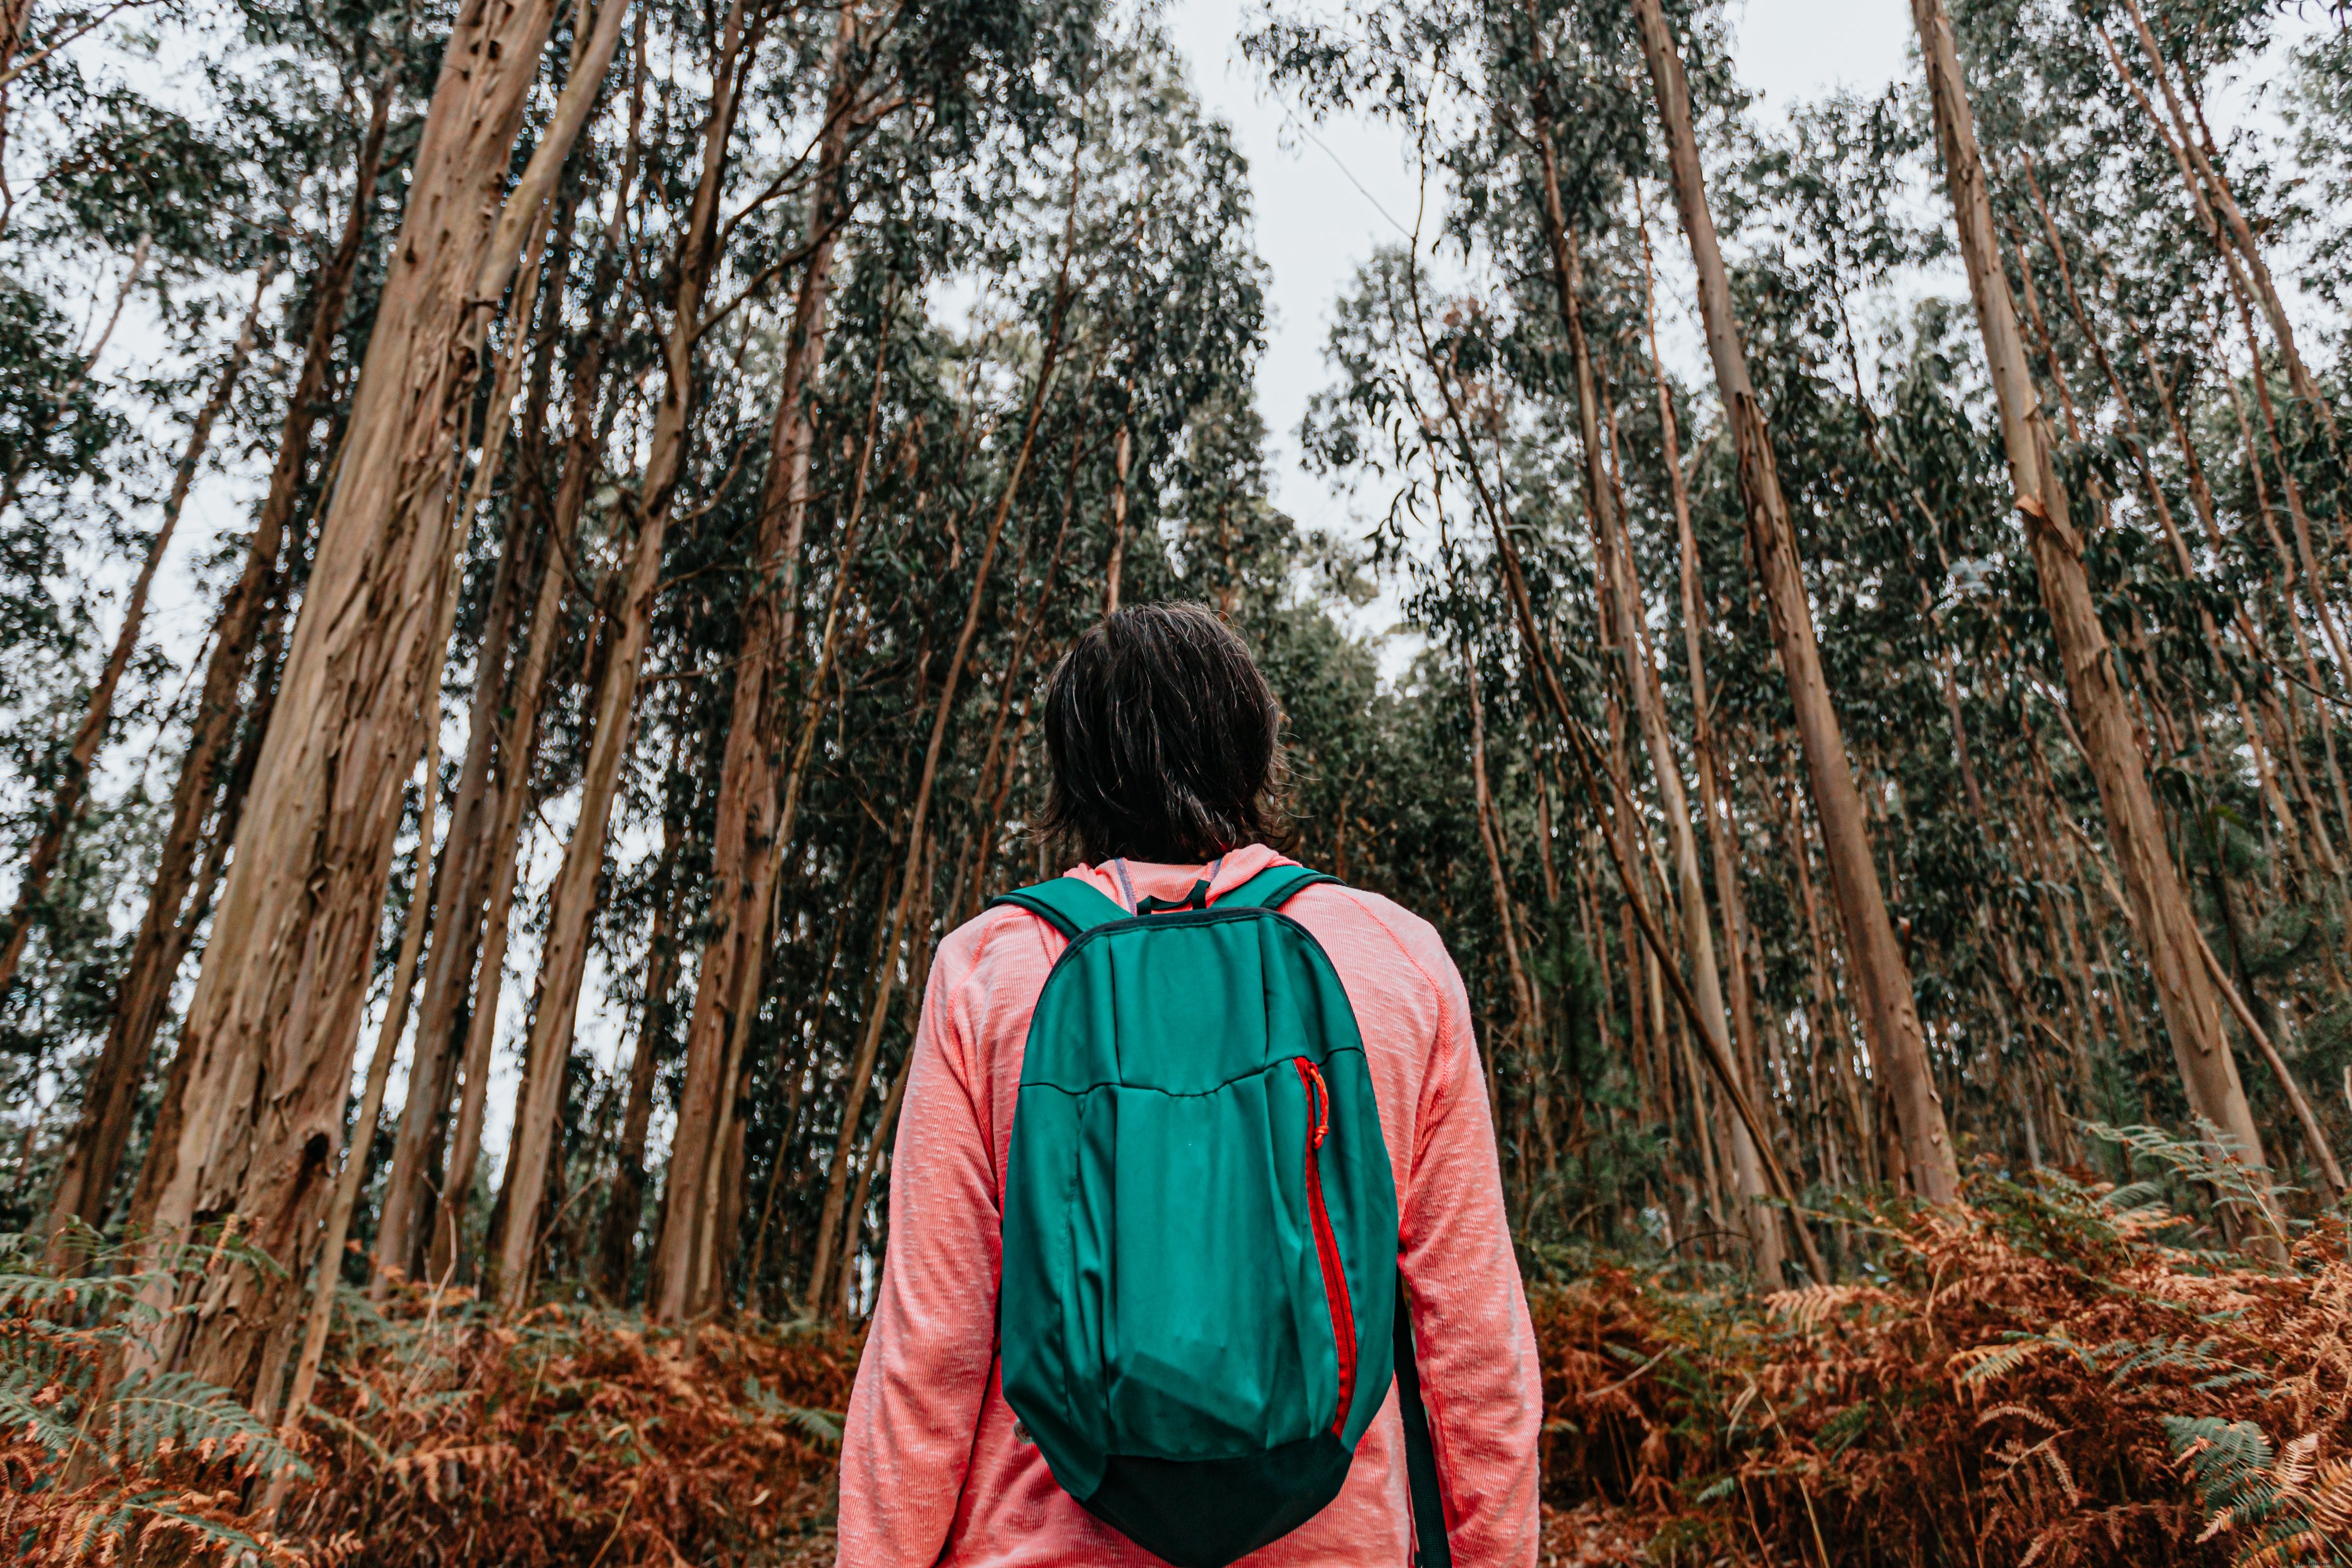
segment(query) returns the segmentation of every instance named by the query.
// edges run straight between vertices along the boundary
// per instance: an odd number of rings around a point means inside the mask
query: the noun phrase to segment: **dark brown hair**
[[[1213,613],[1197,604],[1171,603],[1121,609],[1082,635],[1050,677],[1044,722],[1052,778],[1043,828],[1071,839],[1090,863],[1122,856],[1167,863],[1196,863],[1253,842],[1271,842],[1278,835],[1279,707],[1244,644]]]

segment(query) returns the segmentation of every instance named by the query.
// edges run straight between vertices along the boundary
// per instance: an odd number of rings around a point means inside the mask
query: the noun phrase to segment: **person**
[[[1158,1562],[1065,1493],[1005,1400],[996,1344],[1003,1198],[1013,1112],[1033,1011],[1065,939],[1020,907],[995,906],[942,941],[928,983],[891,1168],[887,1253],[843,1434],[837,1543],[842,1568],[1150,1565]],[[1464,985],[1437,931],[1385,897],[1328,883],[1305,888],[1284,907],[1327,951],[1360,1026],[1397,1197],[1400,1272],[1412,1296],[1414,1344],[1453,1561],[1465,1568],[1532,1564],[1538,1556],[1539,1363],[1505,1213],[1493,1124]],[[1043,723],[1052,774],[1043,831],[1075,842],[1086,862],[1069,871],[1132,912],[1147,899],[1174,904],[1204,880],[1213,899],[1287,859],[1276,852],[1279,707],[1241,640],[1204,608],[1170,604],[1118,610],[1082,636],[1050,677]],[[1242,1560],[1252,1568],[1404,1564],[1414,1559],[1402,1427],[1394,1387],[1360,1439],[1339,1495],[1301,1527]]]

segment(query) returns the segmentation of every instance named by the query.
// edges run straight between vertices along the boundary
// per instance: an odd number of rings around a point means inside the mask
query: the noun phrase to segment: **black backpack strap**
[[[1411,1510],[1414,1531],[1413,1568],[1452,1568],[1452,1560],[1426,1407],[1422,1395],[1407,1293],[1400,1272],[1394,1317],[1394,1370],[1404,1436]]]
[[[1276,910],[1306,887],[1320,883],[1338,883],[1338,878],[1295,863],[1272,866],[1216,898],[1214,907],[1257,907]]]
[[[1097,926],[1131,918],[1126,909],[1082,878],[1065,875],[1028,887],[1010,892],[991,900],[987,907],[1011,905],[1024,909],[1053,925],[1069,941]]]

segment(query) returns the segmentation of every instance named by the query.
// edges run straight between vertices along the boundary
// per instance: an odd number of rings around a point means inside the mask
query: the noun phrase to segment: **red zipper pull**
[[[1302,1056],[1294,1060],[1308,1090],[1310,1100],[1310,1115],[1314,1123],[1310,1136],[1310,1149],[1319,1149],[1327,1137],[1329,1128],[1329,1098],[1327,1087],[1315,1063]]]

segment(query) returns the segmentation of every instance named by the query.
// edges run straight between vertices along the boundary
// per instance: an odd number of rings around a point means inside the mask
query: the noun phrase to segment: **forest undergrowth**
[[[1813,1217],[1872,1257],[1855,1279],[1764,1295],[1687,1263],[1597,1258],[1529,1291],[1545,1375],[1545,1564],[2275,1564],[2352,1562],[2352,1239],[2338,1216],[2298,1227],[2285,1269],[2253,1264],[2174,1203],[2180,1175],[2211,1176],[2190,1145],[2125,1128],[2174,1178],[2116,1186],[2080,1172],[1972,1173],[1963,1205],[1937,1210],[1855,1201]],[[273,1434],[217,1389],[129,1378],[91,1398],[110,1358],[159,1322],[140,1310],[141,1275],[63,1280],[23,1262],[1,1278],[0,1418],[7,1421],[0,1533],[25,1564],[141,1561],[302,1563],[830,1563],[836,1449],[859,1347],[850,1330],[756,1321],[666,1331],[600,1306],[504,1312],[461,1290],[406,1287],[379,1310],[351,1291],[304,1428]],[[218,1246],[181,1259],[185,1270],[259,1266],[253,1254]]]

